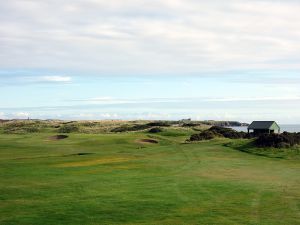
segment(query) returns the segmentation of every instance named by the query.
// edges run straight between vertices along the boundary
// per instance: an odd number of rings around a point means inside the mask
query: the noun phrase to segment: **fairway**
[[[26,134],[20,135],[0,134],[0,225],[37,225],[68,224],[72,225],[121,224],[179,224],[246,224],[253,225],[300,224],[300,161],[296,159],[284,159],[264,157],[239,151],[223,145],[233,140],[220,139],[191,144],[182,143],[188,136],[149,135],[145,132],[135,132],[131,133],[105,134],[68,134],[70,137],[60,140],[52,140],[53,133]],[[144,141],[149,139],[158,141],[158,143]]]

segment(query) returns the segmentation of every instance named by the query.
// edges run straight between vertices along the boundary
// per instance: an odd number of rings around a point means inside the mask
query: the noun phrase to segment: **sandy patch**
[[[138,143],[142,143],[142,144],[146,143],[151,144],[156,144],[160,143],[156,140],[152,139],[142,139],[135,141]]]

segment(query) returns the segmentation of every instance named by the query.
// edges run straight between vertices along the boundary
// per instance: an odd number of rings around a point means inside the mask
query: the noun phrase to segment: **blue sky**
[[[276,120],[282,123],[300,123],[300,5],[299,1],[251,0],[206,1],[182,0],[122,1],[82,0],[70,1],[46,0],[40,1],[22,0],[0,1],[0,118],[81,119],[173,119],[190,118],[194,119],[237,120],[248,122],[255,120]]]

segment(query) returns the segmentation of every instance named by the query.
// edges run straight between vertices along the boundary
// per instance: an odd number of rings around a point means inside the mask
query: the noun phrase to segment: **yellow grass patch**
[[[95,169],[88,170],[82,171],[77,171],[73,173],[75,174],[92,174],[103,173],[107,173],[118,170],[119,171],[124,171],[133,169],[137,169],[141,167],[137,165],[130,165],[125,164],[127,165],[114,165],[107,167],[103,167],[99,168],[95,167]]]
[[[69,162],[56,165],[58,166],[56,167],[79,167],[92,166],[96,165],[105,164],[117,163],[130,161],[133,158],[127,157],[111,157],[107,158],[102,158],[89,160],[73,162]]]

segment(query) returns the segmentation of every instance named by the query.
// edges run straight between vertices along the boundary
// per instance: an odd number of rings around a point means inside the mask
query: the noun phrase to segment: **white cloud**
[[[86,102],[90,104],[101,105],[110,105],[114,104],[118,105],[127,104],[142,104],[149,103],[147,104],[164,103],[180,103],[195,102],[193,103],[202,102],[247,102],[252,101],[250,102],[273,101],[300,101],[300,96],[290,95],[282,95],[280,96],[271,96],[249,97],[220,97],[216,98],[208,97],[200,97],[178,98],[123,98],[103,97],[99,97],[87,99],[75,100],[81,102]]]
[[[0,119],[5,119],[6,117],[4,112],[0,112]]]
[[[299,31],[300,23],[300,1],[244,0],[213,1],[175,0],[161,0],[145,1],[130,0],[126,1],[120,0],[107,1],[101,0],[81,0],[75,1],[67,0],[63,2],[57,0],[35,1],[22,1],[12,0],[0,2],[0,45],[3,46],[0,53],[0,68],[35,68],[68,69],[97,72],[98,74],[109,73],[178,73],[193,72],[202,73],[208,71],[241,69],[245,70],[262,69],[300,69],[299,63],[300,57]]]
[[[12,113],[10,117],[14,118],[15,119],[27,119],[30,115],[30,113],[26,112],[14,112],[16,113]]]
[[[118,114],[116,113],[103,113],[99,115],[101,119],[116,119],[120,118]]]
[[[41,80],[39,81],[52,82],[69,82],[73,79],[71,77],[67,76],[43,76],[37,79]]]
[[[300,96],[280,96],[276,97],[246,97],[242,98],[236,97],[218,98],[209,98],[204,100],[204,101],[211,102],[234,102],[239,101],[243,102],[252,101],[256,102],[257,101],[295,101],[300,100]]]
[[[26,83],[68,83],[72,81],[72,77],[68,76],[54,75],[38,76],[38,75],[36,76],[26,76],[18,78],[16,81],[23,83],[25,82]]]

